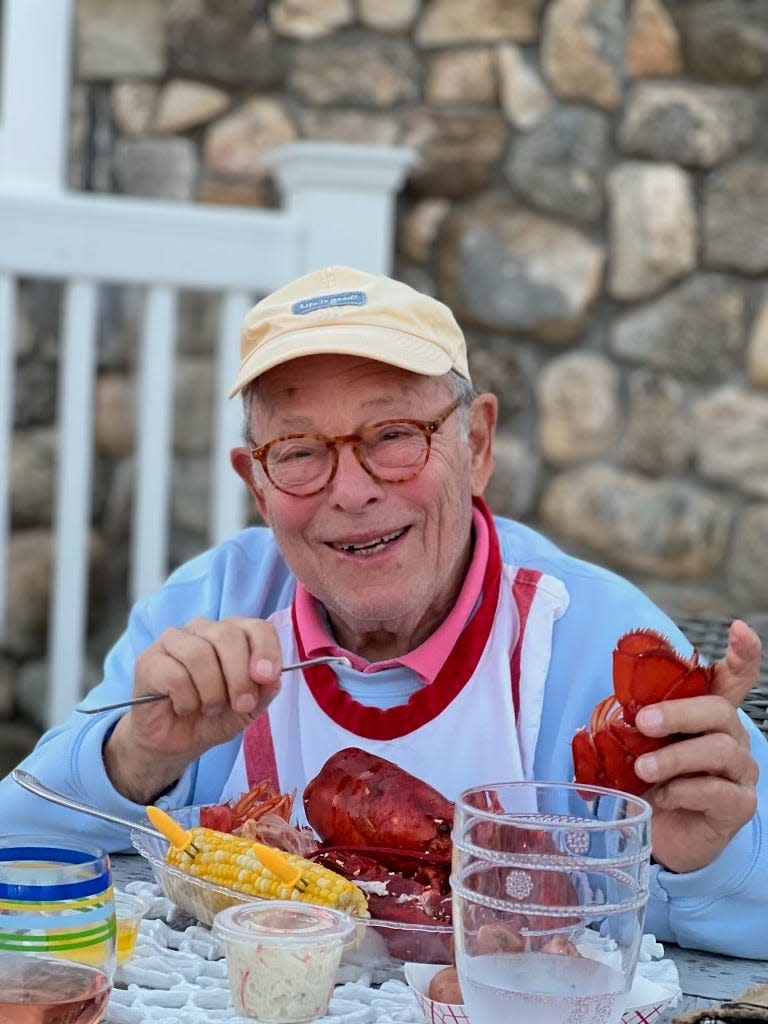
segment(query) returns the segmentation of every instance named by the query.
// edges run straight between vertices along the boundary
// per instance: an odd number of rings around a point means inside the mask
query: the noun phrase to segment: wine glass
[[[495,1024],[506,1019],[526,1024],[610,1024],[620,1021],[637,964],[648,892],[650,853],[650,806],[640,798],[608,789],[557,783],[520,782],[485,785],[465,791],[457,801],[453,832],[452,893],[456,964],[464,1000],[471,1024]]]
[[[101,850],[58,837],[7,836],[0,839],[0,1024],[93,1024],[101,1018],[110,995],[115,964],[115,913],[109,856]]]

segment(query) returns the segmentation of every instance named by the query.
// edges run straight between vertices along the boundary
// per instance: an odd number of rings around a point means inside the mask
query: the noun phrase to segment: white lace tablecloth
[[[209,930],[180,915],[178,909],[159,893],[158,886],[145,882],[130,882],[123,887],[149,899],[152,906],[141,924],[135,952],[131,960],[116,971],[115,984],[103,1024],[143,1024],[148,1021],[169,1024],[254,1024],[253,1020],[238,1015],[233,1008],[222,949]],[[327,1016],[319,1019],[318,1024],[417,1024],[422,1021],[415,998],[404,981],[389,979],[375,989],[366,975],[356,981],[336,985]]]
[[[162,894],[157,885],[144,881],[131,881],[121,887],[149,899],[150,908],[140,927],[135,952],[130,961],[116,971],[115,986],[102,1024],[144,1024],[151,1021],[166,1024],[254,1024],[253,1019],[238,1015],[232,1005],[223,949],[209,930],[184,914]],[[359,975],[361,968],[350,964],[341,966],[328,1014],[316,1024],[423,1024],[424,1020],[412,991],[400,977],[387,977],[393,971],[384,971],[385,980],[373,986],[370,974]],[[663,948],[652,935],[644,935],[633,991],[638,1000],[629,1004],[643,1009],[625,1014],[623,1024],[646,1024],[660,1016],[663,1006],[676,1001],[680,992],[676,967],[671,960],[662,960]]]

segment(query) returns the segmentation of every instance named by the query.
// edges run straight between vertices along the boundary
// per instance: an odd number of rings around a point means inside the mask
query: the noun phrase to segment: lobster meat
[[[643,735],[635,726],[636,713],[644,706],[668,700],[705,695],[710,691],[715,666],[701,666],[696,649],[690,658],[683,658],[666,637],[648,628],[629,632],[620,637],[613,653],[613,694],[596,705],[588,727],[578,730],[571,741],[576,783],[602,786],[641,795],[651,786],[634,773],[634,762],[640,755],[657,750],[676,740],[676,736],[654,738]]]

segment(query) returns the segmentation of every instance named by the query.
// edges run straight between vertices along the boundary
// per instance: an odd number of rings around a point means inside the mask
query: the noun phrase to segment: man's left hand
[[[643,708],[636,717],[637,729],[651,737],[681,734],[685,737],[637,760],[634,768],[639,776],[654,786],[644,796],[653,806],[652,829],[653,856],[664,867],[677,873],[695,870],[712,862],[756,811],[757,765],[750,752],[749,737],[736,712],[739,705],[758,680],[762,645],[756,633],[739,619],[730,626],[728,647],[723,659],[716,665],[711,693],[706,696],[667,701]]]

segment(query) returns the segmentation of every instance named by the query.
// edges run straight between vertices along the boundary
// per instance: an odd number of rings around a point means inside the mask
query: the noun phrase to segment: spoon
[[[111,704],[92,707],[77,707],[76,710],[81,713],[90,715],[171,698],[169,694],[148,694],[143,696]],[[351,667],[351,662],[344,656],[324,656],[299,662],[285,666],[281,669],[281,673],[321,664],[336,664],[347,667]]]

